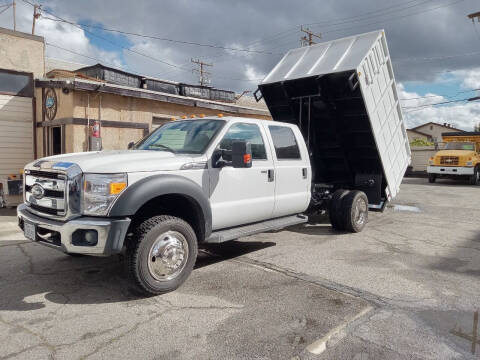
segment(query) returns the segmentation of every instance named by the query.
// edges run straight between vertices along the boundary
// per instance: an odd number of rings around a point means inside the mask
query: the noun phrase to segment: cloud
[[[256,70],[254,66],[250,65],[246,64],[248,65],[245,65],[245,75],[247,79],[255,83],[259,83],[266,75],[264,73],[260,73]]]
[[[479,89],[480,87],[480,68],[473,68],[475,69],[453,71],[454,75],[462,80],[461,86],[464,88],[469,89]]]
[[[480,56],[460,56],[433,61],[417,60],[423,58],[472,53],[471,45],[479,42],[466,14],[475,10],[474,5],[465,1],[448,6],[450,0],[423,1],[405,4],[392,0],[339,1],[331,2],[307,0],[300,3],[289,0],[243,0],[165,1],[145,0],[139,1],[117,0],[43,0],[42,5],[56,14],[72,21],[100,24],[110,28],[168,38],[228,47],[267,51],[274,54],[260,54],[210,48],[128,36],[129,46],[149,56],[178,65],[183,69],[176,69],[144,56],[131,53],[97,39],[93,43],[84,31],[71,26],[43,19],[38,20],[36,33],[45,36],[47,41],[83,54],[124,66],[133,71],[176,81],[196,82],[196,77],[191,71],[194,66],[190,62],[190,58],[199,58],[212,63],[212,85],[238,91],[255,89],[256,83],[251,80],[269,72],[287,50],[298,47],[301,35],[298,24],[315,23],[308,26],[315,32],[322,33],[322,39],[327,40],[384,28],[386,32],[396,77],[401,82],[413,81],[426,83],[436,81],[442,71],[448,70],[465,77],[463,87],[470,88],[479,84],[478,63]],[[31,32],[32,7],[18,0],[17,5],[17,24],[20,31]],[[67,60],[84,63],[93,61],[58,49],[48,48],[48,55]],[[0,15],[0,26],[12,28],[12,15],[10,10]],[[463,34],[460,42],[458,34]]]
[[[73,62],[89,64],[97,61],[88,58],[88,57],[100,59],[103,62],[114,66],[123,67],[124,65],[120,58],[120,52],[108,51],[93,45],[83,29],[64,23],[40,18],[36,23],[35,33],[44,37],[47,43],[50,43],[58,47],[46,46],[46,56]],[[32,18],[32,13],[33,9],[28,5],[22,2],[17,2],[16,16],[17,24],[17,29],[31,34]],[[0,26],[11,27],[7,24],[11,18],[11,14],[2,14],[0,17]],[[59,13],[63,17],[69,18],[68,14]],[[60,49],[61,48],[71,50],[71,52]],[[76,54],[81,54],[86,56],[80,56]]]
[[[405,91],[403,84],[397,84],[400,99],[412,99],[410,100],[402,100],[401,102],[403,109],[404,118],[407,124],[407,127],[411,128],[431,121],[438,123],[448,123],[457,128],[472,131],[475,124],[480,123],[480,102],[463,102],[434,106],[427,106],[433,104],[447,101],[450,99],[432,93],[426,94],[423,98],[420,94]]]

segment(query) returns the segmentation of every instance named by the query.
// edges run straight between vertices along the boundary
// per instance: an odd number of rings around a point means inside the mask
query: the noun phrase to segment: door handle
[[[302,176],[305,180],[307,177],[307,168],[302,168]]]
[[[274,180],[274,171],[273,169],[269,169],[268,172],[268,182],[273,182]]]

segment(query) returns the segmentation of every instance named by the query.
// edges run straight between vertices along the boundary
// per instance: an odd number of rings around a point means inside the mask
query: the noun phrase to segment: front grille
[[[41,171],[33,170],[29,170],[28,174],[34,176],[45,178],[56,179],[58,179],[64,175],[57,173],[53,172]]]
[[[33,210],[41,215],[58,217],[66,215],[67,203],[66,191],[67,187],[67,183],[66,176],[62,173],[46,171],[30,170],[25,172],[25,200],[27,205]]]
[[[459,164],[459,157],[457,156],[441,156],[440,159],[440,163],[441,165],[454,166]]]
[[[34,204],[30,204],[30,207],[35,210],[46,214],[53,215],[58,215],[58,210]]]
[[[51,190],[45,190],[45,196],[52,198],[62,198],[64,197],[64,193],[63,191]],[[32,186],[28,185],[25,186],[25,191],[27,192],[31,192],[31,190]]]

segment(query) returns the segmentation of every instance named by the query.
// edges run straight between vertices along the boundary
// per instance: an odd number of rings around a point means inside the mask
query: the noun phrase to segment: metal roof
[[[261,84],[271,83],[288,80],[333,73],[356,69],[377,40],[382,34],[383,30],[376,31],[321,43],[306,47],[297,48],[289,51],[265,78]]]

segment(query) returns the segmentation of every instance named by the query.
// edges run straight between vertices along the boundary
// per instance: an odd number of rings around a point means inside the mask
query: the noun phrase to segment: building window
[[[433,125],[430,125],[430,130],[433,130]]]
[[[6,70],[0,70],[0,93],[12,95],[16,96],[33,97],[33,78],[31,74]]]

